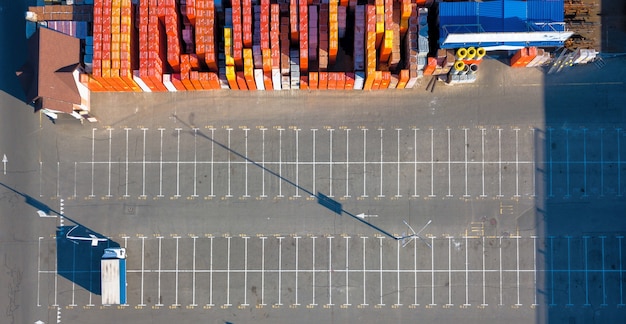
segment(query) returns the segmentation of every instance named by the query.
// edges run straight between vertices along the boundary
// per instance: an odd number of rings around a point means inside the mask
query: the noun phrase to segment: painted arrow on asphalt
[[[356,216],[362,219],[366,218],[367,217],[369,218],[374,217],[378,217],[378,215],[367,215],[364,213],[359,213],[361,214],[357,214]]]

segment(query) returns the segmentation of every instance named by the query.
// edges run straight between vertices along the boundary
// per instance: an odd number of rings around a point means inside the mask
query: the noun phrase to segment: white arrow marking
[[[361,214],[357,214],[356,216],[362,219],[366,218],[367,217],[371,218],[372,217],[378,217],[378,215],[367,215],[364,213],[359,213]]]
[[[6,165],[8,161],[7,156],[6,158],[6,154],[4,154],[3,157],[2,161],[3,163],[3,172],[5,176],[6,174]]]

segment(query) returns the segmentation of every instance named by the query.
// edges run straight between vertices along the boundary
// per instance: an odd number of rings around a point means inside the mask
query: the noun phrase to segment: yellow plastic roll
[[[459,48],[456,53],[457,59],[459,59],[460,60],[465,58],[467,54],[467,50],[464,48]]]
[[[486,50],[484,48],[480,47],[479,47],[476,52],[476,58],[478,59],[482,59],[486,54]]]
[[[465,63],[463,61],[457,60],[454,65],[454,67],[455,71],[460,72],[465,68]]]
[[[466,59],[470,59],[470,60],[475,58],[476,56],[477,51],[476,50],[474,47],[469,47],[467,50],[467,52]]]

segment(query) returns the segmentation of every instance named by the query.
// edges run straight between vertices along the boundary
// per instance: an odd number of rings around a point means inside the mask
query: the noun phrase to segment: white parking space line
[[[43,197],[42,187],[43,185],[43,161],[39,161],[39,197]],[[93,162],[92,165],[93,167]],[[92,182],[93,184],[93,179]]]
[[[128,192],[129,171],[129,151],[128,153],[129,145],[129,132],[132,128],[124,128],[125,132],[126,132],[125,151],[125,192],[124,197],[129,197]]]
[[[605,260],[605,242],[606,236],[600,236],[601,241],[602,259],[602,281],[603,297],[603,301],[601,305],[602,306],[608,306],[607,302],[606,285],[606,281]]]
[[[347,128],[345,129],[346,135],[346,182],[345,186],[346,186],[344,198],[348,198],[350,197],[349,190],[349,167],[350,163],[349,156],[349,134],[350,130],[351,129]]]
[[[380,296],[380,300],[378,306],[384,306],[383,299],[383,247],[383,241],[384,237],[378,237],[379,241],[379,275],[380,281],[379,286]]]
[[[361,237],[362,241],[363,241],[362,245],[363,249],[363,253],[362,257],[363,265],[362,272],[363,270],[363,301],[360,306],[366,306],[368,305],[366,301],[366,263],[365,265],[366,259],[366,247],[365,242],[368,237]]]
[[[465,280],[465,302],[463,306],[467,307],[472,305],[469,302],[469,264],[468,253],[469,247],[468,242],[468,238],[469,237],[465,236]],[[519,271],[519,266],[518,269]]]
[[[367,144],[366,146],[367,138],[367,130],[369,129],[364,128],[362,129],[363,133],[363,194],[360,196],[364,198],[369,196],[367,196],[366,186],[367,182],[366,175],[367,175],[366,168],[367,164],[366,160]]]
[[[417,241],[419,240],[414,239],[413,241],[414,243],[413,247],[414,247],[413,251],[414,255],[413,265],[414,275],[414,301],[412,305],[415,306],[419,306],[417,298],[417,286],[418,288],[417,279]]]
[[[295,182],[296,184],[295,189],[295,193],[294,197],[299,198],[297,197],[301,197],[299,194],[299,164],[300,166],[299,157],[299,133],[302,129],[296,128],[293,130],[295,131],[296,155],[296,167]]]
[[[267,129],[265,128],[261,128],[262,136],[262,163],[261,161],[262,169],[262,192],[260,197],[267,197],[265,193],[265,144],[265,133]]]
[[[332,266],[332,242],[333,236],[328,236],[329,253],[328,276],[329,280],[328,284],[329,290],[329,301],[327,305],[327,306],[331,306],[335,304],[332,303],[332,275],[333,271]]]
[[[588,307],[589,305],[590,307],[589,296],[589,290],[588,269],[588,242],[589,236],[583,236],[584,249],[585,263],[584,261],[585,267],[584,271],[585,273],[585,302],[584,306]]]
[[[396,240],[397,246],[397,275],[396,273],[397,281],[397,300],[395,306],[401,306],[400,300],[401,290],[402,290],[400,284],[400,241],[402,240]]]
[[[400,194],[400,162],[401,164],[400,157],[400,131],[403,129],[397,128],[396,127],[397,135],[397,194],[394,196],[398,198],[403,196],[401,195]]]
[[[523,306],[520,302],[520,263],[519,242],[519,236],[515,236],[516,242],[516,277],[517,297],[517,302],[514,306]]]
[[[265,278],[265,242],[267,238],[268,237],[260,237],[262,244],[262,251],[261,272],[261,305],[264,306],[266,305],[264,298]]]
[[[555,290],[554,286],[555,282],[554,277],[555,271],[552,270],[554,270],[554,236],[549,236],[550,248],[549,252],[550,256],[550,264],[551,262],[550,268],[552,271],[550,271],[551,278],[550,283],[551,281],[551,287],[550,291],[551,299],[550,306],[555,306]],[[586,253],[585,256],[587,255]],[[586,272],[587,274],[587,269]]]
[[[41,242],[43,238],[41,235],[38,239],[38,244],[37,265],[37,306],[39,307],[41,306],[40,301],[40,286],[41,286],[40,282],[41,278],[40,279],[41,269]]]
[[[498,133],[498,163],[499,183],[499,189],[497,197],[503,197],[502,192],[502,143],[501,136],[502,130],[503,129],[499,128],[497,129]]]
[[[452,197],[451,190],[451,129],[447,128],[448,151],[448,193],[445,197]]]
[[[278,256],[278,303],[275,305],[282,305],[281,296],[282,298],[282,241],[285,237],[277,237],[279,243]]]
[[[333,191],[332,193],[333,187],[333,137],[333,133],[334,129],[330,128],[328,129],[327,129],[329,133],[329,197],[333,197]]]
[[[345,306],[350,306],[349,299],[349,277],[348,279],[349,273],[349,242],[350,236],[344,236],[346,249],[345,265],[345,269],[346,295],[346,301],[344,305]]]
[[[548,128],[548,138],[549,138],[548,142],[549,162],[549,197],[554,197],[553,192],[553,166],[552,141],[552,134],[553,128],[549,127]]]
[[[620,141],[620,134],[621,128],[616,128],[617,136],[617,160],[618,180],[618,197],[621,197],[621,159],[620,146],[621,148]]]
[[[250,237],[246,236],[243,237],[245,243],[244,244],[244,301],[242,305],[243,306],[247,306],[249,305],[247,301],[247,292],[248,272],[248,241]]]
[[[141,269],[140,290],[140,301],[139,306],[147,306],[144,302],[144,287],[145,265],[145,241],[146,237],[144,236],[140,236],[141,242]]]
[[[532,152],[532,174],[531,172],[532,180],[532,197],[536,197],[536,179],[537,175],[536,160],[537,160],[536,141],[535,137],[536,135],[536,130],[533,126],[533,128],[531,128],[531,138],[532,148],[531,146]]]
[[[231,154],[228,154],[227,167],[227,176],[228,180],[227,181],[228,185],[227,189],[227,193],[226,197],[232,197],[231,190],[231,163],[232,157],[231,159]],[[228,132],[227,141],[228,145],[227,147],[231,148],[231,133],[233,129],[229,127],[230,128],[226,128],[227,132]]]
[[[163,237],[161,236],[157,236],[158,242],[158,276],[157,289],[158,301],[156,305],[157,306],[164,306],[161,302],[161,273],[162,257],[161,259],[162,253],[162,241]]]
[[[500,283],[499,286],[500,300],[499,305],[502,306],[503,304],[503,288],[502,261],[502,236],[500,236],[499,239],[499,279]]]
[[[159,171],[159,195],[156,197],[163,197],[162,189],[163,175],[163,132],[166,128],[159,128],[160,134],[160,150]]]
[[[486,129],[484,128],[479,128],[481,129],[481,133],[482,151],[481,149],[482,155],[482,161],[481,165],[482,169],[482,192],[481,197],[486,197],[485,190],[485,135]]]
[[[299,248],[299,242],[300,236],[294,236],[295,244],[295,301],[294,305],[298,306],[299,305],[300,305],[298,301],[298,282],[299,268],[298,270],[299,264],[298,258]]]
[[[378,197],[383,198],[381,197],[385,197],[383,194],[383,162],[384,164],[383,157],[383,133],[384,129],[383,128],[379,128],[380,134],[380,191]]]
[[[603,137],[605,136],[603,135],[604,129],[600,127],[600,175],[601,191],[600,196],[603,197],[604,195],[604,143],[603,145],[604,140]]]
[[[413,128],[414,134],[414,144],[413,142],[414,158],[413,164],[414,168],[414,173],[413,186],[414,192],[412,196],[413,197],[420,197],[417,193],[417,142],[417,134],[418,128]]]
[[[470,197],[468,193],[468,128],[463,128],[464,132],[464,152],[465,162],[464,166],[465,170],[465,190],[464,197],[466,198]]]
[[[231,273],[230,269],[231,249],[231,241],[232,237],[228,235],[227,240],[227,285],[226,283],[227,289],[227,297],[226,302],[223,306],[232,306],[230,302],[230,273]]]
[[[214,306],[213,299],[213,248],[213,242],[214,238],[212,235],[210,238],[209,236],[210,242],[210,260],[209,265],[210,263],[209,276],[209,281],[210,279],[209,285],[210,289],[209,296],[209,304],[206,306]]]
[[[180,146],[180,132],[183,128],[175,128],[175,129],[177,133],[177,147],[176,174],[176,193],[174,197],[180,197]]]
[[[435,299],[435,287],[434,280],[435,282],[434,273],[434,237],[431,237],[431,290],[431,301],[430,306],[436,306]]]
[[[244,197],[250,197],[248,191],[248,167],[249,161],[245,161],[245,182]],[[244,128],[245,148],[245,156],[248,156],[248,133],[249,129],[248,128]]]
[[[569,129],[565,127],[566,136],[565,134],[566,144],[566,193],[565,198],[569,198],[570,196],[570,160],[569,139]]]
[[[583,197],[587,197],[588,196],[587,179],[587,152],[586,133],[587,129],[583,127],[583,170],[584,168],[583,177],[584,181],[583,182]],[[599,166],[602,168],[602,165]]]
[[[210,182],[210,193],[209,197],[215,197],[214,190],[214,141],[211,141],[211,150],[210,171],[210,175],[211,173]],[[215,138],[214,136],[215,128],[212,127],[208,129],[211,131],[211,138]]]
[[[141,129],[143,133],[143,145],[142,166],[142,193],[141,197],[144,198],[146,197],[145,189],[146,187],[145,183],[146,175],[146,134],[147,128],[141,128]]]
[[[516,157],[516,161],[515,159],[516,167],[516,192],[514,196],[515,197],[520,197],[519,190],[519,132],[520,128],[514,128],[515,134],[515,147],[516,153],[515,151]]]
[[[316,247],[315,241],[317,237],[315,236],[311,236],[312,242],[312,301],[310,305],[313,306],[317,305],[315,301],[315,286],[316,288],[315,279],[315,273],[316,275],[315,268],[315,245]]]
[[[533,302],[532,306],[534,307],[538,305],[537,302],[537,254],[536,256],[537,249],[536,245],[537,237],[535,236],[531,236],[531,237],[533,241],[533,296],[534,294]]]
[[[620,235],[615,237],[618,239],[618,248],[619,268],[619,272],[620,292],[620,303],[616,306],[621,307],[622,307],[626,306],[625,304],[624,306],[623,293],[623,271],[622,250],[622,239],[625,237]]]
[[[485,259],[486,258],[485,251],[485,238],[486,237],[482,236],[482,302],[481,306],[484,307],[489,306],[486,302],[486,282]]]
[[[95,156],[95,132],[98,128],[92,128],[92,149],[91,168],[91,193],[89,197],[95,197],[94,192],[94,176]],[[41,167],[41,162],[40,165]]]
[[[174,239],[176,240],[175,261],[175,302],[172,306],[176,307],[180,306],[180,305],[178,301],[178,294],[179,288],[178,290],[179,282],[179,241],[180,237],[175,235]]]
[[[429,196],[430,197],[436,197],[434,194],[434,129],[430,127],[431,139],[431,162],[430,160],[431,168],[431,192]]]
[[[192,197],[198,197],[197,192],[197,134],[198,128],[193,127],[194,135],[194,176],[193,184],[194,182],[193,189],[193,193]]]
[[[312,185],[313,189],[312,192],[314,193],[318,192],[316,190],[316,133],[317,129],[311,129],[312,133],[312,151],[313,149],[312,157]]]
[[[279,192],[277,197],[284,197],[282,193],[282,154],[282,139],[283,131],[286,129],[281,128],[277,128],[277,129],[279,133],[279,169],[278,173],[280,178],[278,182],[279,186]]]
[[[452,280],[451,261],[451,252],[452,254],[451,247],[451,243],[452,237],[448,236],[448,287],[448,302],[445,306],[453,306],[452,301]]]

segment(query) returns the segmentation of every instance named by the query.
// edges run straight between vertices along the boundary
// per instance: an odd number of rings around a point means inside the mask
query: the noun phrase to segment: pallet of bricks
[[[89,85],[93,91],[180,91],[225,89],[240,90],[282,90],[301,89],[324,90],[413,88],[427,66],[428,34],[426,0],[370,0],[365,4],[357,4],[357,0],[234,0],[218,5],[212,0],[141,0],[134,4],[129,0],[94,0],[93,51],[93,71]]]

